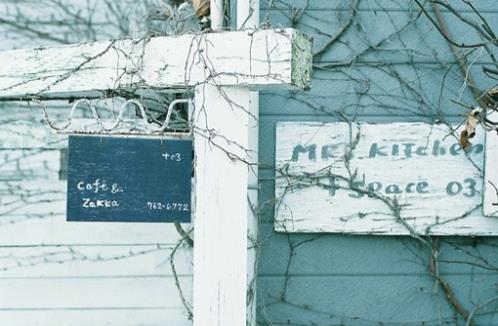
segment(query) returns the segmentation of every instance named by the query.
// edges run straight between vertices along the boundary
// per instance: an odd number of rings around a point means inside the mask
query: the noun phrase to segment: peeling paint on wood
[[[421,234],[450,235],[498,235],[498,219],[483,217],[482,203],[484,144],[484,132],[479,129],[471,147],[466,153],[460,147],[457,140],[458,130],[453,134],[448,126],[418,123],[360,124],[336,123],[305,123],[286,122],[277,124],[276,165],[276,187],[275,229],[279,231],[296,232],[321,232],[375,234],[410,234],[410,228]],[[399,220],[393,210],[400,208]]]
[[[486,137],[485,149],[484,194],[484,199],[483,208],[485,216],[493,217],[498,220],[498,170],[497,166],[498,150],[498,136],[495,130],[486,131],[485,139]],[[491,120],[496,120],[497,114],[492,114]]]
[[[195,177],[194,244],[194,325],[205,326],[230,325],[246,325],[247,268],[248,180],[249,171],[243,160],[247,157],[249,114],[250,91],[242,88],[224,88],[223,93],[215,86],[196,87],[194,120],[199,129],[194,135],[195,163]],[[216,130],[216,134],[211,136],[209,130]]]
[[[159,37],[143,40],[124,40],[77,44],[60,47],[43,48],[0,52],[0,98],[24,98],[33,95],[50,97],[62,94],[81,95],[85,92],[105,91],[119,89],[126,90],[139,87],[164,88],[181,88],[192,87],[208,81],[220,86],[234,85],[255,88],[280,87],[285,84],[308,89],[311,61],[311,54],[302,52],[311,51],[311,39],[301,36],[300,32],[292,29],[274,29],[276,30],[239,31],[190,35],[184,35],[177,37]],[[302,60],[309,60],[304,65]],[[296,61],[296,57],[302,58]]]
[[[294,36],[295,41],[292,44],[292,50],[293,54],[292,59],[292,81],[298,86],[305,89],[309,89],[311,81],[313,59],[312,44],[312,38],[303,34],[299,33],[295,33]]]

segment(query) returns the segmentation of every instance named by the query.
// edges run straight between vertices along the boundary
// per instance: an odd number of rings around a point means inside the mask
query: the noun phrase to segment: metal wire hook
[[[44,117],[48,125],[53,129],[57,131],[64,131],[71,125],[76,108],[81,104],[85,104],[91,110],[93,117],[97,122],[101,130],[102,131],[109,132],[118,127],[123,120],[123,115],[130,104],[136,105],[139,109],[144,126],[147,128],[146,132],[150,133],[163,132],[169,125],[174,108],[177,104],[184,103],[191,103],[192,99],[176,99],[169,104],[166,117],[162,125],[157,128],[148,122],[146,110],[145,106],[139,101],[135,99],[126,100],[121,106],[117,118],[111,126],[106,126],[100,116],[96,106],[89,100],[85,98],[74,101],[72,106],[69,115],[65,124],[61,126],[56,126],[49,118],[47,109],[44,103],[39,100],[33,100],[38,103],[44,112]],[[188,122],[191,118],[191,106],[189,106],[188,115]]]
[[[161,132],[165,130],[168,126],[170,121],[172,112],[174,108],[177,104],[184,103],[190,103],[192,99],[177,99],[173,101],[169,105],[168,109],[167,114],[162,126],[158,128],[154,128],[152,132]],[[190,121],[190,109],[189,107],[188,117],[188,121]]]

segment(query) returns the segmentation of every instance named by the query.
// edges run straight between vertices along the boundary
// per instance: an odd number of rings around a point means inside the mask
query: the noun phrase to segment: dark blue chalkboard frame
[[[92,136],[74,135],[69,137],[67,196],[67,221],[133,222],[190,222],[191,218],[192,140],[168,139],[155,137],[115,136]]]

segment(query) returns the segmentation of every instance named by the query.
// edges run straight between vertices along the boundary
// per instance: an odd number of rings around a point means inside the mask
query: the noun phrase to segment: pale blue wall
[[[328,70],[315,70],[311,92],[304,94],[278,93],[261,95],[260,138],[260,190],[262,252],[259,268],[258,287],[259,325],[294,325],[304,326],[321,325],[465,325],[449,305],[442,290],[428,273],[427,264],[430,251],[407,237],[364,236],[300,234],[288,235],[273,232],[275,124],[279,121],[340,121],[339,111],[356,120],[381,122],[402,121],[462,121],[463,110],[451,103],[451,99],[476,104],[467,88],[461,91],[463,77],[445,41],[424,16],[416,18],[420,12],[414,0],[362,0],[351,28],[315,63],[336,63],[351,59],[354,53],[365,51],[353,65]],[[455,291],[455,295],[467,310],[498,294],[498,240],[491,238],[462,238],[441,238],[440,271]],[[320,48],[328,38],[323,32],[333,36],[350,16],[349,1],[310,0],[307,10],[296,27],[315,37],[315,49]],[[269,21],[272,26],[293,26],[289,17],[307,5],[305,0],[274,1],[271,9],[261,11],[261,22]],[[491,59],[484,51],[476,50],[469,54],[471,69],[477,84],[483,89],[493,86],[494,82],[482,73],[482,66],[490,66]],[[468,42],[479,40],[471,28],[453,19],[450,13],[442,11],[456,40]],[[496,0],[473,1],[494,29],[498,32],[498,4]],[[488,305],[476,319],[476,325],[498,325],[498,314],[495,305]],[[450,0],[464,16],[476,19],[469,8],[458,0]],[[399,34],[386,38],[410,20],[414,20]],[[296,250],[289,266],[290,246],[300,244]],[[284,287],[288,303],[281,300]],[[285,287],[286,269],[290,277]],[[395,76],[400,76],[406,83],[399,82]],[[270,1],[261,0],[266,7]],[[448,261],[464,261],[468,263],[457,263]],[[474,264],[486,265],[482,269]]]

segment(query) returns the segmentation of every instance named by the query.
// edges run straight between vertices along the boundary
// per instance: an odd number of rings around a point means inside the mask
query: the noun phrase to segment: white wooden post
[[[113,91],[128,91],[139,88],[162,89],[195,88],[195,105],[194,136],[196,177],[195,194],[194,277],[194,326],[246,326],[247,240],[247,203],[248,169],[243,160],[256,158],[248,158],[250,91],[265,88],[308,88],[311,77],[311,40],[293,29],[276,29],[210,33],[177,37],[160,37],[147,40],[128,40],[79,44],[61,47],[0,52],[0,100],[67,98],[103,95]]]
[[[196,162],[196,207],[194,237],[194,326],[229,325],[245,325],[246,315],[247,243],[247,190],[248,178],[247,165],[237,158],[245,159],[248,146],[248,123],[249,93],[246,89],[225,87],[221,88],[211,85],[203,85],[196,88],[195,102],[197,131],[194,136],[194,143]]]
[[[249,122],[248,161],[250,164],[248,167],[249,172],[248,181],[248,200],[249,204],[248,209],[248,238],[257,241],[258,237],[258,217],[257,213],[258,207],[258,171],[259,139],[259,92],[254,91],[249,93],[249,111],[251,115]],[[249,240],[248,245],[247,261],[248,267],[247,274],[248,290],[252,290],[247,297],[247,326],[256,326],[257,304],[256,284],[257,268],[257,256],[259,248]],[[242,1],[237,1],[237,29],[258,29],[260,21],[260,0],[244,0]]]
[[[196,211],[194,225],[194,230],[201,230],[194,233],[194,326],[237,325],[246,325],[247,259],[247,219],[248,173],[246,165],[249,133],[248,125],[249,115],[249,89],[208,85],[196,86],[195,105],[196,111],[194,145],[196,156]],[[211,27],[214,31],[223,29],[223,0],[211,0]]]

